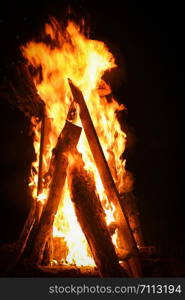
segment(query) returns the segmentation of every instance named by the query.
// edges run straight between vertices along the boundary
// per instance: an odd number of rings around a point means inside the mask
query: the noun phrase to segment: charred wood
[[[69,187],[71,194],[71,199],[74,205],[75,210],[77,218],[85,235],[97,266],[101,277],[120,277],[125,276],[119,264],[115,249],[110,236],[106,223],[105,218],[105,214],[103,209],[99,198],[97,194],[94,180],[93,175],[88,172],[84,169],[84,164],[80,155],[76,153],[76,158],[73,164],[69,168]]]
[[[41,264],[43,257],[45,247],[49,237],[52,233],[52,229],[55,215],[57,211],[62,194],[63,188],[65,183],[68,164],[68,154],[74,150],[78,142],[81,132],[81,128],[67,121],[58,139],[57,145],[55,151],[55,159],[54,170],[51,183],[50,188],[48,199],[40,220],[35,240],[33,246],[33,250],[31,258],[32,261],[38,264]]]
[[[129,259],[129,263],[133,272],[133,276],[137,277],[141,277],[141,268],[137,246],[130,227],[125,211],[124,207],[121,200],[109,168],[108,164],[106,160],[94,126],[84,98],[82,93],[69,79],[69,83],[73,96],[74,100],[79,104],[80,110],[80,116],[85,133],[92,153],[104,187],[105,191],[110,202],[112,201],[114,203],[116,210],[116,222],[118,225],[118,231],[119,237],[123,244],[125,249],[129,251],[132,255],[132,258]]]

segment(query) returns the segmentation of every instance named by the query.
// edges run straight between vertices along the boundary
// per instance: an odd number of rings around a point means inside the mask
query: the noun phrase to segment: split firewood
[[[41,265],[47,266],[50,265],[51,261],[53,257],[53,236],[51,231],[51,234],[46,243],[43,255],[43,259],[42,260]]]
[[[96,264],[100,273],[100,277],[119,277],[126,276],[119,264],[117,255],[108,230],[105,219],[105,214],[103,209],[99,198],[96,192],[95,182],[92,174],[85,170],[83,161],[80,154],[77,151],[74,159],[74,163],[69,166],[69,182],[68,182],[71,195],[71,199],[74,205],[75,210],[77,218],[85,235],[89,245]]]
[[[46,112],[45,112],[43,116],[41,128],[40,148],[39,159],[39,164],[38,181],[37,192],[38,198],[43,191],[43,180],[45,171],[46,171],[44,167],[43,158],[46,154],[47,149],[47,145],[49,142],[48,138],[51,125],[50,122],[50,118],[47,117]],[[53,247],[52,240],[52,232],[51,235],[46,244],[43,257],[42,265],[48,265],[52,258]],[[33,240],[36,233],[38,229],[38,227],[43,210],[44,206],[44,204],[39,201],[37,201],[36,214],[36,221],[34,225],[33,231]]]
[[[38,179],[37,188],[37,196],[39,196],[43,191],[43,181],[45,170],[43,162],[43,158],[46,154],[47,148],[47,144],[49,143],[48,138],[51,125],[50,123],[51,121],[49,117],[47,117],[45,110],[44,113],[42,120],[40,138],[40,142],[39,161]],[[36,212],[36,221],[35,226],[37,226],[40,220],[43,208],[43,204],[39,201],[37,201]]]
[[[103,151],[91,118],[85,101],[82,93],[69,79],[69,84],[73,95],[73,99],[79,104],[80,110],[80,116],[83,127],[92,153],[104,187],[105,191],[110,202],[112,201],[114,203],[116,212],[116,222],[118,225],[118,234],[120,239],[124,245],[125,249],[129,251],[132,255],[132,258],[129,259],[129,263],[133,272],[133,276],[137,277],[141,277],[141,268],[137,246],[134,238],[126,215],[124,206],[123,206],[121,201],[115,184],[107,162],[104,155]]]
[[[46,154],[47,144],[49,143],[48,138],[49,133],[51,124],[50,123],[50,118],[46,117],[46,111],[43,115],[41,123],[40,138],[40,143],[39,164],[38,177],[37,192],[37,196],[38,196],[42,193],[43,189],[43,174],[45,170],[43,162],[43,158]],[[25,259],[29,258],[30,254],[31,254],[32,250],[33,241],[35,240],[35,236],[38,228],[38,226],[43,209],[43,203],[40,201],[36,201],[35,217],[35,221],[30,235],[26,245],[24,253],[22,258]],[[49,247],[47,247],[48,251]]]
[[[74,150],[78,142],[81,132],[81,128],[67,121],[58,139],[57,146],[55,152],[55,159],[54,170],[50,187],[48,199],[40,220],[35,240],[33,246],[33,250],[31,258],[31,261],[38,264],[41,264],[43,257],[45,247],[49,237],[52,233],[52,229],[55,215],[57,211],[62,194],[66,178],[66,174],[68,165],[68,159],[69,153]]]
[[[42,120],[41,126],[40,141],[39,161],[38,181],[37,188],[37,195],[41,194],[43,189],[43,175],[44,171],[43,168],[43,156],[45,155],[46,149],[46,139],[48,135],[47,124],[49,119],[46,115],[46,113],[44,113]]]
[[[53,175],[54,170],[55,158],[56,153],[57,145],[56,146],[52,151],[52,155],[50,160],[49,167],[47,171],[43,176],[44,182],[44,186],[48,186],[50,182]],[[70,106],[69,109],[67,117],[67,121],[73,123],[75,122],[77,113],[76,112],[76,102],[74,101],[72,101]]]

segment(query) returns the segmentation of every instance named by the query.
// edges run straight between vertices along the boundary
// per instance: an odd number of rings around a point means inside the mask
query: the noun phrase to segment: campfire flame
[[[33,67],[37,70],[42,70],[34,75],[34,82],[39,95],[45,101],[46,114],[51,123],[51,129],[48,135],[48,140],[47,149],[44,154],[44,171],[47,172],[53,149],[57,143],[57,138],[65,124],[70,106],[73,100],[70,88],[68,82],[69,77],[75,85],[79,87],[83,94],[105,155],[119,192],[122,192],[124,185],[123,179],[125,172],[125,162],[120,158],[125,149],[126,135],[121,129],[119,122],[116,116],[116,112],[124,109],[124,105],[119,105],[117,101],[111,96],[111,100],[107,101],[106,95],[111,94],[111,89],[108,84],[103,81],[102,77],[106,71],[116,67],[115,60],[104,43],[96,40],[89,39],[85,35],[75,23],[69,21],[66,28],[62,28],[53,17],[51,23],[45,25],[45,30],[42,42],[31,41],[21,48],[24,56]],[[94,266],[95,264],[84,235],[76,217],[73,205],[71,201],[68,186],[66,181],[60,206],[56,215],[53,228],[53,237],[59,237],[65,241],[69,252],[65,258],[66,263],[71,264],[89,266]],[[85,168],[93,172],[95,178],[96,188],[106,215],[106,221],[108,226],[114,223],[115,219],[115,208],[113,203],[109,203],[85,135],[83,130],[81,135],[77,148],[82,155],[83,160],[85,164]],[[41,194],[37,195],[40,135],[41,130],[40,125],[35,118],[32,121],[35,131],[34,146],[36,154],[36,160],[33,164],[32,169],[33,170],[30,184],[33,196],[36,200],[44,203],[47,198],[48,189],[46,185]],[[116,229],[112,235],[112,239],[116,249],[118,248],[117,233]],[[78,112],[75,121],[76,125],[82,126]]]

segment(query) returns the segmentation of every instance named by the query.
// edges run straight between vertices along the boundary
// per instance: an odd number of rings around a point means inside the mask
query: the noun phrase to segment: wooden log
[[[69,168],[69,187],[71,195],[71,199],[74,205],[75,210],[77,218],[85,235],[97,266],[101,277],[122,277],[124,273],[123,272],[119,264],[118,259],[106,223],[105,218],[105,214],[98,196],[96,190],[93,174],[91,174],[84,169],[84,164],[81,157],[79,153],[77,153],[74,162]]]
[[[42,194],[43,184],[43,158],[45,145],[44,144],[44,140],[46,124],[46,115],[44,112],[41,125],[40,142],[39,160],[39,166],[38,175],[37,192],[37,197],[41,192]]]
[[[104,154],[91,118],[86,104],[82,92],[71,82],[73,81],[69,80],[69,84],[73,95],[74,100],[79,104],[80,110],[80,116],[85,133],[92,153],[98,170],[106,193],[109,201],[114,203],[116,211],[116,222],[118,225],[118,232],[119,238],[124,246],[124,248],[130,252],[133,256],[128,261],[131,266],[132,271],[134,277],[141,277],[141,268],[137,246],[130,227],[125,211],[124,207],[121,201],[107,162],[105,158]]]
[[[41,265],[46,266],[50,265],[51,262],[53,257],[53,236],[51,231],[51,234],[46,243],[43,255],[43,259],[42,260]]]
[[[45,107],[41,122],[40,140],[39,161],[38,177],[37,190],[37,196],[38,196],[42,193],[43,189],[43,180],[44,174],[46,171],[44,168],[43,161],[43,157],[46,153],[46,149],[48,142],[48,137],[50,129],[51,124],[50,123],[50,119],[46,114]],[[38,229],[38,227],[43,210],[44,205],[41,201],[37,201],[36,203],[35,216],[35,221],[29,238],[25,250],[24,254],[23,259],[25,259],[29,258],[33,250],[33,245]],[[44,250],[43,259],[43,265],[46,265],[49,260],[50,260],[52,251],[52,240],[50,237],[47,242]]]
[[[50,128],[50,118],[46,117],[46,113],[44,113],[42,119],[40,135],[40,141],[39,162],[38,178],[37,191],[37,196],[42,193],[43,187],[43,174],[44,172],[43,157],[46,153],[46,150],[48,142],[48,136]],[[28,240],[25,248],[24,253],[22,258],[25,259],[29,258],[31,254],[33,245],[33,240],[34,242],[36,234],[38,227],[38,226],[43,209],[43,203],[40,201],[36,201],[35,216],[35,221]],[[47,247],[47,252],[49,249],[49,247]]]
[[[40,143],[39,164],[38,181],[37,190],[37,194],[38,198],[39,196],[43,191],[43,180],[44,174],[46,171],[44,167],[43,160],[44,155],[46,155],[48,141],[48,137],[50,129],[50,118],[47,117],[46,112],[45,110],[44,112],[41,126]],[[46,244],[44,251],[42,265],[48,265],[50,262],[52,258],[53,247],[52,240],[52,232],[51,235]],[[34,240],[38,227],[43,210],[43,205],[44,204],[39,201],[37,201],[36,212],[36,219],[32,233],[32,240]]]
[[[51,183],[48,199],[40,220],[35,240],[33,246],[33,251],[31,257],[31,261],[37,264],[41,264],[46,243],[48,239],[51,234],[55,215],[57,211],[62,194],[63,189],[66,177],[66,173],[68,165],[68,154],[74,150],[78,142],[81,132],[81,128],[67,121],[58,139],[57,145],[55,151],[55,159],[54,170]]]
[[[38,178],[37,191],[37,195],[41,194],[43,190],[43,182],[44,174],[45,174],[48,167],[49,166],[44,165],[43,158],[43,157],[47,155],[47,147],[49,143],[49,139],[51,128],[51,118],[47,116],[46,111],[45,111],[44,115],[43,115],[41,127],[40,139],[40,143],[39,160],[39,165]]]
[[[50,160],[49,167],[47,171],[48,172],[45,172],[44,176],[43,176],[46,187],[47,186],[51,180],[52,176],[53,176],[55,160],[55,153],[57,145],[53,150],[52,152],[52,156]],[[72,101],[71,105],[70,105],[67,117],[67,121],[72,122],[70,123],[75,123],[76,117],[76,102]]]
[[[47,137],[49,132],[48,128],[49,126],[50,120],[46,115],[45,109],[44,112],[42,119],[40,137],[40,141],[39,160],[38,178],[37,189],[37,196],[38,196],[42,193],[43,189],[43,178],[44,174],[43,157],[45,155],[46,151],[47,141]],[[36,220],[34,228],[35,227],[36,229],[39,223],[40,219],[43,209],[43,203],[39,201],[37,201],[36,212]]]

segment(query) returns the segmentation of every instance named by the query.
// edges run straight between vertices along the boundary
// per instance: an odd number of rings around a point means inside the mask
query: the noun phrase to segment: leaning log
[[[43,189],[43,180],[44,174],[46,171],[46,166],[44,165],[43,158],[47,153],[47,144],[49,143],[49,139],[48,138],[51,125],[50,123],[50,119],[47,115],[45,110],[44,112],[41,126],[40,141],[39,164],[38,178],[37,193],[38,198],[41,193],[42,195]],[[52,233],[46,244],[44,252],[43,257],[42,265],[48,265],[52,258]],[[33,231],[33,241],[34,239],[35,233],[37,232],[38,226],[43,210],[43,205],[44,204],[39,201],[37,201],[36,214],[36,221],[34,225]]]
[[[43,189],[43,175],[45,171],[45,167],[43,162],[43,158],[46,154],[47,144],[49,143],[48,138],[49,133],[51,124],[50,123],[50,118],[47,117],[46,113],[45,111],[42,117],[40,133],[40,141],[39,162],[38,176],[37,191],[37,196],[38,196],[42,193]],[[22,257],[23,260],[29,258],[31,254],[32,250],[33,242],[35,239],[36,233],[38,229],[38,226],[43,209],[43,203],[40,201],[36,201],[35,216],[35,221],[28,240]],[[48,246],[46,250],[49,250]]]
[[[41,123],[40,139],[40,143],[39,160],[39,166],[38,175],[37,192],[37,197],[41,192],[42,194],[43,184],[43,158],[45,145],[44,140],[45,139],[46,123],[47,118],[46,117],[46,113],[44,113],[43,116]]]
[[[82,92],[74,85],[69,78],[69,83],[73,96],[74,100],[79,104],[80,110],[80,116],[83,127],[92,153],[104,187],[105,191],[110,202],[112,201],[115,206],[116,216],[116,222],[118,225],[118,230],[119,238],[124,246],[124,248],[130,252],[133,256],[128,261],[131,266],[132,271],[134,277],[141,277],[141,267],[139,259],[139,255],[136,243],[134,238],[126,215],[125,210],[120,199],[115,183],[112,176],[107,162],[105,158],[104,154],[91,118],[85,101]]]
[[[57,211],[62,194],[66,178],[66,173],[68,165],[68,154],[74,150],[78,142],[81,132],[81,128],[67,121],[58,139],[57,145],[55,151],[55,155],[54,170],[51,183],[48,199],[40,220],[35,240],[33,246],[33,251],[31,257],[31,261],[37,264],[41,264],[43,257],[45,247],[48,240],[51,234],[55,215]]]
[[[43,255],[43,259],[42,260],[41,265],[46,266],[50,265],[51,262],[53,258],[53,236],[51,231],[51,234],[46,243]]]
[[[68,180],[69,188],[71,195],[71,199],[74,205],[75,210],[77,218],[85,235],[89,245],[101,277],[123,277],[123,271],[120,266],[118,260],[106,223],[105,218],[105,214],[98,196],[96,190],[93,174],[91,174],[84,169],[84,164],[81,157],[79,153],[76,153],[75,161],[69,168],[69,173]]]
[[[37,190],[37,196],[43,192],[43,184],[44,174],[45,174],[48,167],[46,164],[46,161],[43,160],[43,158],[48,156],[48,146],[50,143],[50,135],[52,123],[52,118],[48,117],[46,112],[45,110],[42,120],[40,136],[40,142],[39,161],[38,179]]]

